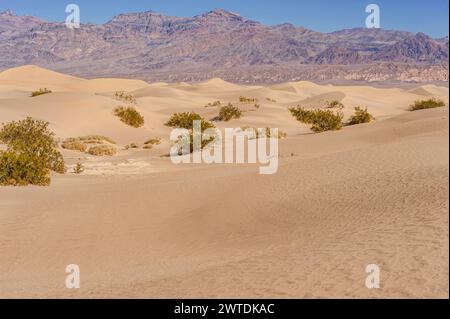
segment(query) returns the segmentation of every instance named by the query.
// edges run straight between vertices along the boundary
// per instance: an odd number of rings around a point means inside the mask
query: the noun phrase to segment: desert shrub
[[[219,101],[215,101],[211,103],[209,103],[204,107],[217,107],[221,106],[221,102]]]
[[[157,145],[161,144],[161,138],[153,138],[151,139],[150,139],[143,144],[145,145]]]
[[[249,127],[244,127],[243,126],[242,131],[244,131],[250,128],[254,133],[254,138],[258,139],[263,137],[272,138],[283,139],[287,137],[287,133],[284,132],[280,130],[278,130],[278,132],[277,136],[271,136],[271,131],[269,127],[265,128],[263,134],[260,134],[259,130],[257,128]]]
[[[119,100],[123,101],[127,103],[134,104],[136,104],[136,100],[133,96],[133,95],[125,93],[124,91],[116,91],[114,97]]]
[[[419,110],[426,109],[434,108],[443,107],[446,105],[445,102],[439,99],[433,98],[431,98],[427,100],[421,100],[415,101],[413,105],[410,106],[410,110],[413,111]]]
[[[70,138],[65,140],[61,143],[61,147],[64,149],[82,152],[85,152],[87,148],[87,147],[86,143],[81,140],[77,138]]]
[[[46,88],[42,89],[43,88],[38,89],[40,90],[34,91],[31,93],[31,97],[34,97],[46,94],[52,93],[52,91]]]
[[[110,145],[95,145],[97,146],[93,146],[88,149],[88,154],[96,156],[112,156],[116,154],[117,153],[116,148]]]
[[[185,139],[189,138],[190,147],[190,151],[193,152],[194,150],[194,142],[193,144],[195,134],[193,129],[193,125],[194,121],[201,121],[201,133],[199,131],[198,134],[202,134],[205,130],[215,128],[214,124],[202,118],[199,114],[192,112],[186,112],[182,113],[174,113],[166,124],[166,126],[177,128],[181,128],[189,130],[189,136],[180,137],[180,139]],[[202,149],[215,140],[215,136],[210,138],[211,139],[205,140],[202,139],[202,143],[201,147]],[[180,147],[178,154],[182,156],[182,147]]]
[[[49,123],[29,117],[20,121],[15,121],[2,125],[0,132],[0,142],[6,144],[7,150],[1,152],[0,175],[0,184],[5,185],[25,185],[29,184],[38,185],[48,185],[50,182],[50,171],[54,171],[58,173],[65,173],[66,170],[64,160],[60,152],[56,149],[57,143],[54,137],[54,133],[48,128]]]
[[[306,124],[311,124],[311,130],[316,133],[332,130],[338,130],[342,128],[343,113],[339,111],[335,112],[329,109],[325,110],[319,109],[311,110],[307,110],[301,107],[297,107],[295,108],[291,108],[289,109],[292,115],[299,121]]]
[[[274,103],[278,102],[274,99],[267,97],[266,100],[273,103]]]
[[[116,144],[116,142],[110,138],[100,135],[89,135],[87,136],[83,136],[78,138],[78,139],[87,144],[106,144],[104,143]]]
[[[239,98],[239,102],[246,104],[256,103],[259,101],[255,98],[248,98],[244,96],[240,96]]]
[[[340,102],[337,100],[334,100],[330,101],[326,101],[326,107],[330,109],[344,109],[345,106]]]
[[[229,121],[233,119],[238,119],[242,117],[242,112],[239,108],[232,105],[233,104],[227,104],[229,105],[225,106],[220,109],[219,114],[217,118],[220,121]]]
[[[256,103],[254,106],[257,110],[258,109],[260,108],[260,105]]]
[[[139,146],[137,143],[130,143],[132,144],[125,145],[124,148],[126,150],[132,149],[136,149],[140,147]]]
[[[143,126],[145,121],[144,122],[144,117],[133,107],[124,107],[120,106],[114,109],[114,115],[115,115],[120,118],[121,121],[126,124],[133,127],[138,128]]]
[[[211,122],[207,121],[200,116],[199,114],[192,112],[184,112],[182,113],[177,113],[173,114],[169,120],[165,125],[170,127],[177,128],[182,128],[190,130],[194,129],[193,128],[193,122],[196,121],[201,121],[201,127],[202,131],[203,131],[209,128],[213,128],[215,127]]]
[[[84,166],[80,163],[78,162],[73,169],[73,172],[76,174],[82,174],[80,173],[84,172]]]
[[[367,108],[365,109],[360,108],[362,107],[356,107],[355,110],[355,114],[351,116],[347,124],[348,125],[355,125],[359,124],[368,123],[375,119],[374,118],[367,110]]]

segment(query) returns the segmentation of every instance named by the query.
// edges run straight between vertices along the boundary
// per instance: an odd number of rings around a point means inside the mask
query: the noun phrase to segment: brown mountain
[[[376,29],[351,29],[328,33],[321,33],[288,24],[269,26],[247,19],[238,14],[219,9],[204,14],[188,18],[164,16],[151,11],[147,12],[118,15],[103,25],[83,24],[79,29],[71,30],[61,23],[51,22],[28,16],[17,16],[9,11],[0,13],[0,70],[26,64],[34,64],[84,77],[107,76],[140,77],[148,80],[181,81],[197,81],[207,77],[220,76],[230,81],[241,82],[274,82],[294,79],[317,80],[359,78],[356,73],[379,68],[373,72],[378,79],[381,72],[389,72],[382,77],[397,80],[406,78],[391,68],[381,67],[380,62],[408,63],[398,69],[404,72],[409,68],[418,69],[420,74],[428,74],[431,67],[448,70],[448,42],[434,40],[423,34],[415,35],[407,32]],[[448,81],[448,72],[440,72],[437,80]],[[419,77],[414,81],[437,81],[427,76]]]

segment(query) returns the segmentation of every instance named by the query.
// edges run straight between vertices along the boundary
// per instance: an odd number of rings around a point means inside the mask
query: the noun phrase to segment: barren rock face
[[[196,81],[216,76],[220,76],[229,81],[240,82],[276,82],[290,80],[329,80],[352,79],[365,80],[390,79],[398,81],[448,81],[448,38],[435,40],[421,33],[415,35],[407,32],[373,29],[353,29],[327,33],[320,33],[286,24],[275,26],[267,26],[221,9],[190,18],[164,16],[151,11],[131,14],[121,14],[103,25],[83,24],[80,29],[70,30],[61,23],[48,22],[31,16],[17,16],[9,11],[0,13],[0,70],[26,64],[35,64],[85,77],[104,76],[140,77],[148,80],[181,81]],[[407,74],[415,74],[412,79]]]

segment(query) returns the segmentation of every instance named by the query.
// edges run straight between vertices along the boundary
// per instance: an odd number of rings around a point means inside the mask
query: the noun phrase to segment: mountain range
[[[288,24],[268,26],[221,9],[217,9],[191,18],[165,16],[151,11],[139,13],[121,14],[104,24],[83,24],[77,29],[69,29],[62,23],[46,21],[32,16],[18,16],[10,11],[0,12],[0,70],[22,65],[33,64],[82,77],[116,77],[139,78],[151,81],[198,81],[217,76],[232,82],[256,83],[261,82],[270,83],[294,80],[335,81],[382,81],[425,82],[448,81],[449,38],[434,39],[424,34],[390,30],[357,28],[327,33],[318,32]]]

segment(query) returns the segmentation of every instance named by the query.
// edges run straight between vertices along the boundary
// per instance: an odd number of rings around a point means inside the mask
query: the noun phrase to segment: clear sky
[[[381,7],[381,27],[387,29],[404,30],[414,32],[423,32],[434,37],[440,37],[448,35],[449,20],[448,12],[449,8],[449,0],[67,0],[0,0],[0,12],[9,9],[20,15],[29,14],[53,21],[65,21],[65,6],[70,3],[74,3],[80,6],[82,22],[104,23],[119,13],[138,12],[152,10],[165,15],[189,17],[218,8],[236,12],[248,18],[270,25],[280,24],[286,22],[323,32],[329,32],[347,28],[364,27],[366,15],[365,6],[373,2]]]

